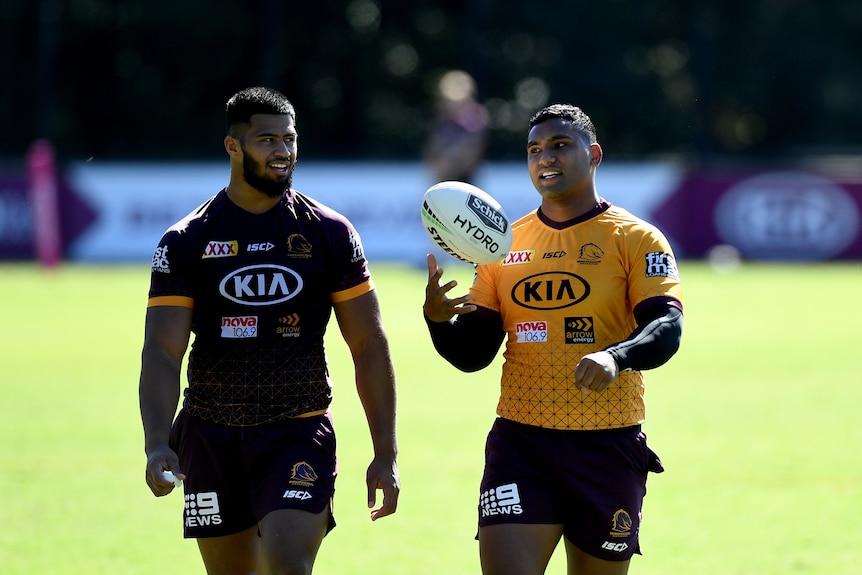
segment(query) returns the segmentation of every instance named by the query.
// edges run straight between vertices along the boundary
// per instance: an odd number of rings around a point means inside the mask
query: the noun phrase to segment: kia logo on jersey
[[[525,308],[541,310],[553,310],[567,308],[584,300],[590,294],[590,287],[586,280],[575,274],[566,272],[546,272],[525,277],[512,287],[511,296],[515,303]]]
[[[286,267],[273,264],[259,264],[244,267],[234,271],[225,277],[219,284],[219,293],[229,300],[243,305],[254,306],[266,306],[278,304],[292,299],[302,290],[303,284],[302,278],[294,271]]]

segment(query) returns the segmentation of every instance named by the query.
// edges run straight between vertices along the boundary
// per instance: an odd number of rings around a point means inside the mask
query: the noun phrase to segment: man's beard
[[[274,179],[258,174],[258,170],[265,167],[253,160],[249,154],[244,153],[243,162],[243,176],[245,181],[251,186],[262,193],[273,198],[281,197],[287,189],[291,188],[292,184],[292,177],[295,163],[291,164],[288,173],[282,178]]]

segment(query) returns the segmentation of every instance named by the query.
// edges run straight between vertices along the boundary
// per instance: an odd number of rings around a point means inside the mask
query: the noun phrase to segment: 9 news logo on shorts
[[[220,508],[218,500],[218,496],[216,492],[202,492],[200,493],[191,493],[185,495],[185,507],[184,511],[185,521],[185,527],[201,527],[221,525],[222,521],[220,514]]]
[[[486,517],[498,515],[521,515],[523,511],[517,483],[510,483],[487,490],[480,495],[479,506],[482,517]]]

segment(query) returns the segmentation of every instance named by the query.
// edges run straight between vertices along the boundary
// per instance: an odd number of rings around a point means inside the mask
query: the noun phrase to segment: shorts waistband
[[[326,414],[330,410],[327,408],[323,409],[306,413],[300,414],[292,418],[294,419],[305,418],[317,416]]]
[[[536,429],[540,429],[551,432],[558,432],[568,434],[599,435],[612,435],[634,433],[639,433],[643,427],[639,424],[618,428],[588,430],[572,429],[561,429],[536,426],[516,421],[501,417],[498,417],[498,420],[512,425]]]
[[[641,431],[641,424],[619,428],[589,430],[571,430],[572,432],[577,433],[601,435],[612,435],[632,433],[636,433]]]

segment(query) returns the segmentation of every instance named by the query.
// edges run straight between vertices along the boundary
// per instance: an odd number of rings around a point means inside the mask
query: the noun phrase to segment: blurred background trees
[[[18,159],[37,136],[52,139],[62,160],[185,160],[222,159],[223,103],[236,90],[259,83],[281,89],[297,107],[303,158],[418,160],[433,116],[437,80],[449,69],[463,69],[476,79],[479,100],[490,111],[492,130],[487,157],[499,160],[522,159],[528,115],[545,104],[564,100],[581,106],[595,119],[607,157],[641,158],[678,154],[692,161],[761,159],[815,154],[860,153],[862,144],[862,4],[857,0],[732,0],[560,2],[503,2],[488,0],[330,0],[299,2],[276,0],[6,0],[0,4],[0,116],[3,120],[0,158]]]

